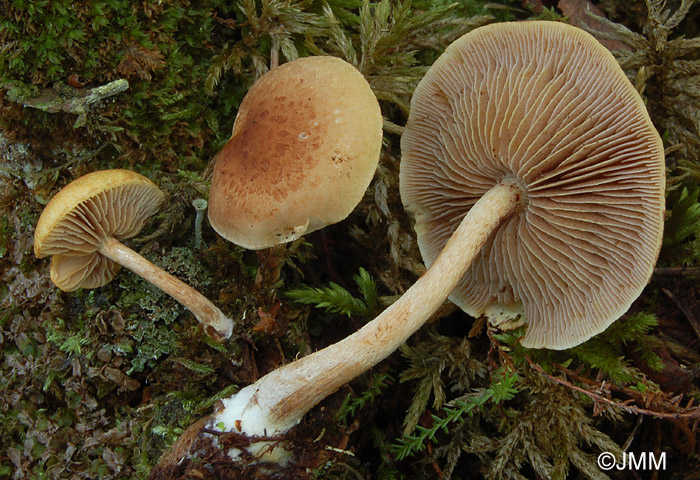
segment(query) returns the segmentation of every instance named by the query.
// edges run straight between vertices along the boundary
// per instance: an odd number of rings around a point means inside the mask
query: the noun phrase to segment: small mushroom
[[[376,170],[382,138],[382,116],[377,100],[363,76],[351,65],[338,58],[318,56],[301,58],[278,66],[261,77],[251,88],[241,103],[233,128],[232,136],[217,157],[212,178],[208,212],[210,224],[222,237],[247,249],[264,249],[285,243],[346,218],[360,201]]]
[[[206,298],[191,287],[150,262],[119,241],[133,237],[140,231],[147,219],[157,212],[164,198],[163,193],[148,179],[134,172],[116,169],[93,172],[76,179],[61,190],[46,206],[37,224],[34,237],[34,250],[37,257],[52,256],[50,272],[52,282],[64,291],[72,291],[78,288],[97,288],[111,281],[120,266],[124,266],[147,280],[177,300],[191,311],[201,323],[213,330],[210,334],[218,338],[227,338],[232,334],[233,322]]]
[[[435,63],[415,90],[410,115],[402,140],[401,189],[403,201],[415,215],[420,246],[430,267],[398,301],[360,330],[337,343],[273,371],[222,402],[223,406],[203,425],[249,435],[273,435],[287,432],[320,400],[391,354],[431,316],[459,284],[460,288],[451,298],[470,312],[490,314],[489,304],[520,312],[529,327],[523,342],[529,346],[564,348],[581,342],[603,329],[623,313],[647,283],[660,248],[664,213],[664,164],[662,144],[640,98],[610,53],[583,30],[555,22],[500,23],[474,30],[454,42]],[[285,458],[263,441],[248,451],[272,461]],[[233,458],[241,453],[232,447],[228,453]]]

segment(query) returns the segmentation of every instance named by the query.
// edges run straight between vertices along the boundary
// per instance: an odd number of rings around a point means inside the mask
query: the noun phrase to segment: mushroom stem
[[[228,431],[235,429],[249,435],[271,435],[285,432],[298,423],[306,412],[328,395],[388,356],[409,338],[437,309],[454,289],[494,229],[521,207],[525,192],[517,182],[504,180],[490,190],[472,207],[432,265],[404,295],[376,318],[353,334],[339,342],[271,372],[256,382],[223,401],[224,407],[210,422],[214,427],[223,423]]]
[[[112,237],[107,237],[98,251],[103,255],[144,278],[175,299],[192,312],[201,324],[206,326],[209,334],[219,339],[230,337],[233,327],[233,321],[226,316],[209,300],[193,288],[159,267],[155,265],[131,249]]]
[[[202,198],[198,198],[192,201],[192,205],[195,209],[196,214],[194,227],[195,231],[195,249],[198,250],[200,249],[202,241],[202,228],[204,215],[204,211],[207,209],[208,203],[206,199]]]
[[[270,64],[269,69],[271,70],[275,68],[279,65],[279,52],[280,44],[279,37],[274,33],[271,37],[271,43]]]

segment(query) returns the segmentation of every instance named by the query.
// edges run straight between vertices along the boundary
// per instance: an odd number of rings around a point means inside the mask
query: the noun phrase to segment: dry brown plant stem
[[[691,408],[676,412],[662,412],[641,408],[634,405],[618,402],[586,389],[573,384],[567,380],[556,377],[548,373],[538,364],[534,362],[527,356],[524,357],[533,370],[550,380],[571,390],[584,394],[596,402],[604,403],[618,409],[624,410],[630,413],[646,415],[658,418],[674,419],[687,418],[700,418],[700,407]]]
[[[666,288],[661,288],[662,292],[673,302],[684,315],[686,319],[693,329],[697,337],[700,338],[700,323],[697,318],[689,307],[679,298],[670,290]]]

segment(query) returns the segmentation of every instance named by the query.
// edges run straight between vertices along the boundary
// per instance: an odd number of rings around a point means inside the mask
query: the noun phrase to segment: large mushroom
[[[232,334],[233,322],[205,297],[191,287],[146,259],[119,241],[136,235],[150,216],[156,213],[164,199],[164,195],[155,184],[143,176],[127,170],[116,169],[92,172],[73,181],[66,186],[47,204],[38,221],[34,237],[34,249],[36,257],[52,256],[50,272],[52,282],[63,291],[72,291],[78,288],[97,288],[111,281],[121,265],[144,278],[186,306],[215,338],[227,338]]]
[[[451,46],[433,66],[414,93],[409,121],[402,139],[401,194],[406,208],[414,214],[419,245],[427,266],[433,263],[466,216],[487,193],[501,190],[496,202],[507,211],[503,220],[496,213],[481,249],[449,299],[473,316],[486,315],[493,324],[509,327],[524,323],[528,326],[521,345],[532,348],[565,349],[579,344],[605,329],[625,312],[647,284],[660,249],[663,231],[665,171],[663,146],[641,99],[610,53],[590,35],[575,27],[555,22],[505,23],[476,30]]]
[[[218,429],[249,435],[272,435],[287,432],[319,401],[392,353],[430,317],[459,284],[467,300],[453,299],[474,314],[517,311],[529,326],[523,341],[528,346],[563,348],[579,343],[605,328],[626,310],[647,283],[660,248],[664,206],[664,166],[662,145],[640,98],[610,53],[586,32],[559,22],[502,23],[477,29],[456,40],[434,64],[416,89],[402,143],[401,192],[405,203],[415,215],[419,241],[430,268],[399,300],[354,334],[337,343],[277,369],[223,401],[222,408],[195,428]],[[263,442],[249,451],[271,460],[279,453]],[[233,458],[241,452],[233,448],[228,451]],[[192,431],[183,442],[193,440]]]

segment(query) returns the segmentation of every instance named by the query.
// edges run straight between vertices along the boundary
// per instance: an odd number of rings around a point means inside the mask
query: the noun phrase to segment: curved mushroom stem
[[[210,301],[196,290],[146,259],[114,238],[109,236],[98,251],[106,257],[139,275],[175,299],[192,312],[201,324],[206,326],[209,334],[218,339],[230,338],[233,328],[233,321],[225,315]]]
[[[494,229],[520,208],[525,193],[518,183],[505,180],[488,191],[467,214],[432,265],[404,295],[376,318],[353,334],[339,342],[271,372],[256,382],[223,401],[224,408],[214,415],[209,423],[210,428],[219,428],[222,423],[227,431],[241,432],[248,435],[263,436],[284,433],[299,422],[305,413],[324,398],[388,356],[409,338],[437,309],[454,289]],[[267,454],[272,447],[264,444],[251,453],[258,455]],[[264,459],[274,462],[280,455],[274,453]],[[228,455],[235,456],[239,453],[232,448]]]

